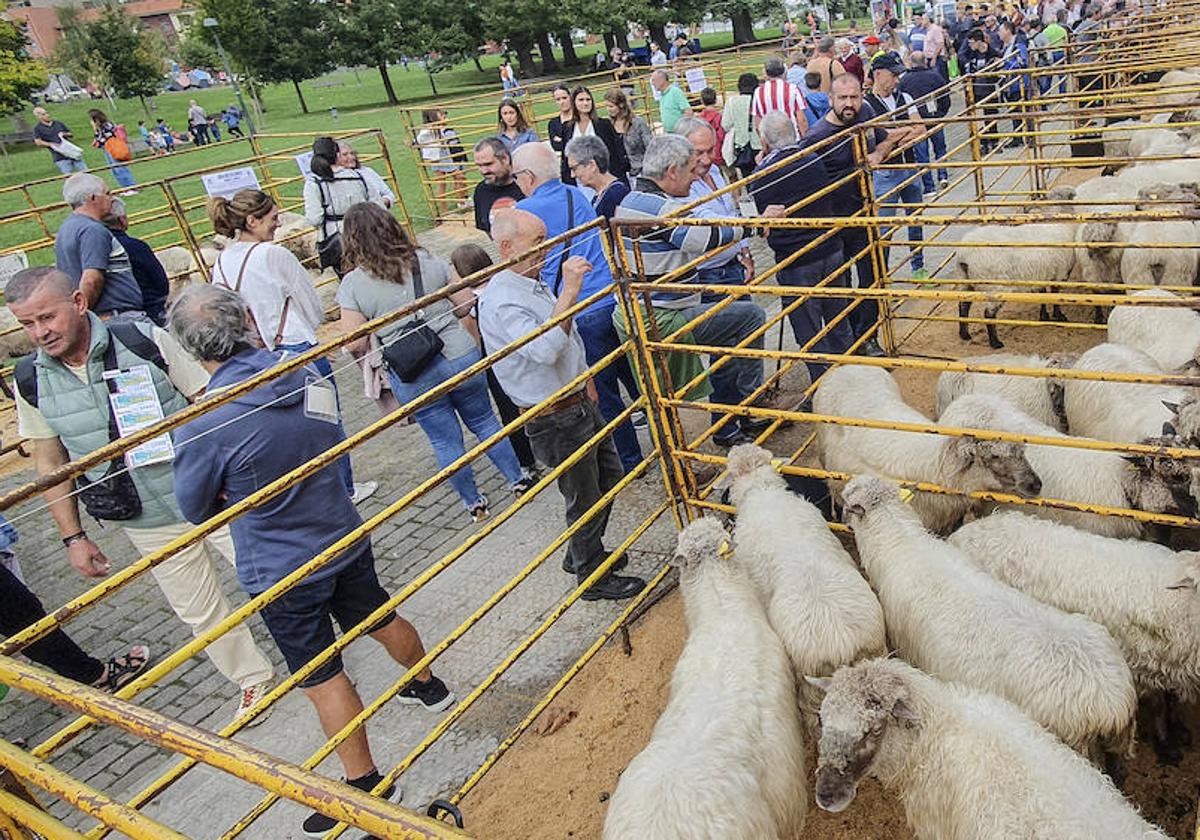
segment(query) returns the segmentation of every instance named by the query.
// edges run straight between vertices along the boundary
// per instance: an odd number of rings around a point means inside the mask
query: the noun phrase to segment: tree
[[[31,94],[45,87],[48,82],[48,74],[45,65],[28,57],[26,36],[19,27],[11,21],[0,19],[0,115],[6,115],[22,110]]]
[[[95,20],[84,20],[75,9],[67,7],[59,15],[64,35],[55,56],[73,75],[91,80],[118,97],[138,97],[146,110],[145,97],[155,95],[160,89],[165,68],[164,57],[165,46],[160,36],[142,29],[137,22],[114,5],[108,5]]]
[[[708,9],[714,17],[727,16],[733,24],[734,44],[752,43],[756,40],[753,29],[753,21],[757,19],[779,13],[779,5],[773,0],[719,0],[708,5]]]
[[[221,64],[220,58],[214,44],[209,41],[204,33],[203,27],[194,23],[184,35],[176,50],[176,57],[180,64],[188,68],[219,68]]]

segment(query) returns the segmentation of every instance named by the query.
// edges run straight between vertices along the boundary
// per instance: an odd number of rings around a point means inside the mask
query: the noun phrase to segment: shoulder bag
[[[321,269],[332,267],[340,278],[342,271],[342,244],[339,230],[317,242],[318,262]],[[344,214],[336,214],[331,212],[332,206],[332,197],[327,203],[325,191],[326,180],[317,179],[317,183],[321,200],[323,217],[322,222],[322,234],[324,234],[326,224],[330,222],[341,222],[344,218]],[[364,201],[369,199],[369,190],[362,176],[356,172],[354,174],[364,189]]]
[[[570,237],[565,244],[563,252],[557,266],[553,290],[553,294],[557,299],[562,283],[563,264],[570,256],[574,237]],[[568,188],[567,193],[567,229],[569,230],[574,227],[573,194]]]
[[[747,128],[748,136],[746,145],[734,145],[734,151],[733,166],[741,173],[743,177],[747,176],[754,170],[756,163],[755,159],[756,154],[752,144],[752,139],[754,131],[752,114],[753,110],[753,101],[752,97],[748,107],[747,122]]]
[[[401,334],[383,347],[382,356],[385,362],[403,383],[413,383],[444,347],[444,343],[436,331],[426,324],[420,309],[415,316],[401,325]],[[418,255],[414,255],[411,271],[415,300],[420,300],[425,294]]]

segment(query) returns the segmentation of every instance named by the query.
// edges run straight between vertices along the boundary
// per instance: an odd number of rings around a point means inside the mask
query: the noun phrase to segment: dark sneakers
[[[639,594],[646,585],[645,581],[638,577],[617,575],[610,573],[582,593],[581,599],[585,601],[610,600],[624,600]]]
[[[319,813],[313,813],[302,823],[302,830],[305,836],[315,838],[321,838],[338,824],[336,820]],[[364,792],[369,792],[383,779],[376,769],[367,775],[354,780],[347,780],[347,784]],[[379,797],[390,802],[399,802],[403,795],[393,783]]]
[[[455,702],[456,698],[449,690],[441,679],[433,675],[427,682],[421,682],[415,679],[397,695],[398,702],[406,704],[418,704],[431,711],[439,712],[446,709]]]

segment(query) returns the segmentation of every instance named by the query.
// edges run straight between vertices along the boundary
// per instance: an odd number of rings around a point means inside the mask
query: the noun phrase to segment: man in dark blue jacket
[[[314,369],[305,368],[288,373],[182,426],[175,434],[175,479],[177,500],[184,515],[194,523],[202,522],[341,442],[332,387]],[[333,465],[322,469],[231,522],[239,581],[251,596],[265,591],[363,524]],[[369,538],[363,538],[262,609],[262,618],[293,674],[334,643],[333,618],[345,632],[363,622],[389,599],[376,576]],[[210,372],[209,393],[239,383],[279,363],[281,355],[255,348],[246,306],[238,294],[218,285],[198,284],[187,288],[169,314],[171,329],[182,346]],[[360,697],[344,671],[340,655],[333,655],[299,683],[316,708],[325,734],[330,738],[364,709]],[[410,623],[389,611],[367,631],[406,669],[425,656],[421,638]],[[381,782],[362,726],[336,748],[350,786],[369,791]],[[443,682],[425,669],[399,695],[402,702],[417,703],[438,712],[455,701]],[[304,834],[319,838],[336,824],[332,819],[316,812],[303,822]]]
[[[919,51],[913,51],[908,56],[909,69],[900,77],[899,90],[917,101],[940,90],[939,94],[931,100],[922,101],[916,106],[921,118],[927,121],[927,128],[934,128],[934,121],[944,118],[949,112],[951,105],[948,82],[939,72],[927,66],[925,55]],[[920,141],[915,148],[917,161],[927,165],[930,161],[930,143],[933,148],[933,161],[941,161],[947,152],[945,138],[942,128],[930,133],[928,139]],[[924,191],[929,194],[935,191],[933,176],[929,169],[925,169],[922,176]],[[948,174],[946,169],[939,169],[937,189],[948,188]]]
[[[103,222],[127,253],[134,278],[142,292],[144,310],[149,318],[159,327],[166,327],[166,303],[170,290],[168,276],[151,247],[145,242],[128,233],[129,223],[124,202],[119,198],[114,198],[109,212]]]

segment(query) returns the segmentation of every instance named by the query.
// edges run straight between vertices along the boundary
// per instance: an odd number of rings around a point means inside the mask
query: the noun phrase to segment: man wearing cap
[[[891,52],[875,56],[871,64],[873,83],[871,92],[865,96],[865,101],[877,115],[885,115],[887,121],[910,130],[900,146],[924,132],[921,119],[911,96],[899,90],[899,81],[905,65]],[[920,178],[916,178],[916,148],[906,148],[886,162],[910,164],[912,168],[894,169],[877,169],[873,174],[874,193],[881,205],[879,215],[892,215],[896,213],[895,205],[904,202],[906,215],[911,215],[923,201],[923,195]],[[913,279],[919,281],[927,279],[928,275],[924,268],[923,252],[914,245],[911,249],[910,263]],[[916,242],[922,240],[922,227],[909,226],[909,241]],[[884,262],[886,266],[889,250],[884,248]]]
[[[873,60],[875,56],[885,53],[882,40],[876,35],[869,35],[861,41],[865,46],[864,52],[867,56],[868,60]]]

